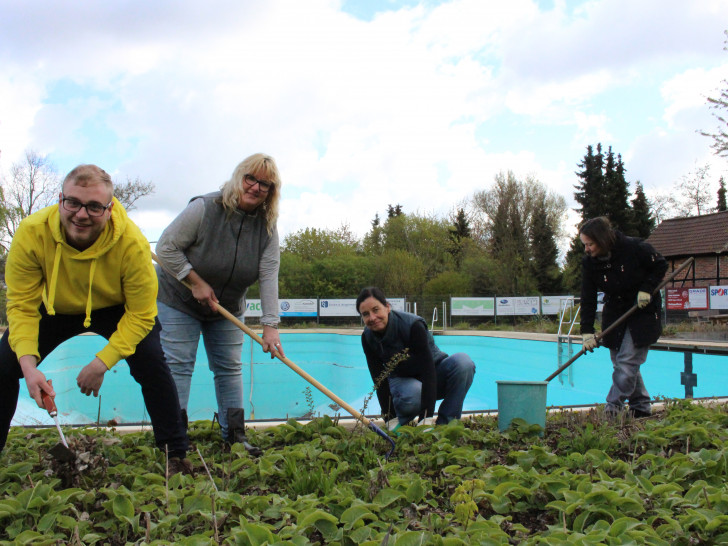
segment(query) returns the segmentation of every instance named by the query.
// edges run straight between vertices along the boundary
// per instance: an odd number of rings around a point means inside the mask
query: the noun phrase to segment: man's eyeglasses
[[[250,174],[244,175],[244,180],[249,187],[254,187],[257,183],[259,186],[259,190],[263,193],[268,193],[270,189],[274,184],[272,182],[259,180]]]
[[[85,208],[88,215],[94,217],[98,217],[103,216],[104,212],[111,207],[113,200],[106,205],[103,205],[97,202],[84,203],[74,198],[66,198],[64,195],[61,200],[64,209],[70,212],[77,212],[81,210],[81,208]]]

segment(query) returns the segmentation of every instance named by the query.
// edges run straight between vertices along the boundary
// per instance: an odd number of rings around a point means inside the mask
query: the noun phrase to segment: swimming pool
[[[59,347],[42,363],[41,370],[53,380],[60,421],[65,424],[105,422],[112,419],[120,423],[148,422],[140,389],[131,377],[124,360],[106,374],[98,399],[82,395],[74,382],[78,372],[106,342],[99,336],[77,336]],[[497,409],[496,380],[542,381],[558,367],[557,343],[470,335],[435,336],[438,346],[447,353],[464,352],[470,355],[476,364],[474,383],[465,401],[464,411],[483,411]],[[288,357],[354,408],[361,411],[372,390],[372,384],[361,347],[360,336],[343,333],[282,333],[281,337]],[[274,419],[303,416],[311,412],[306,391],[310,386],[314,415],[337,414],[334,403],[278,360],[272,360],[255,344],[246,339],[243,354],[244,406],[247,419]],[[560,406],[603,403],[611,382],[612,366],[607,348],[580,357],[570,368],[549,383],[547,397],[548,406]],[[642,370],[646,385],[652,397],[682,398],[686,394],[680,378],[684,368],[683,353],[652,350]],[[693,358],[693,370],[699,380],[693,394],[696,398],[728,395],[728,361],[725,357],[695,354]],[[192,383],[188,412],[191,420],[211,419],[216,408],[213,380],[201,342]],[[13,425],[52,424],[51,418],[28,397],[25,385],[21,384],[21,395]],[[365,410],[367,415],[380,413],[377,398],[372,396]]]

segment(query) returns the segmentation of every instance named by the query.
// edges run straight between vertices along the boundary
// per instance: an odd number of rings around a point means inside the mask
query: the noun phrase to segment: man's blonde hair
[[[91,164],[83,164],[77,166],[67,174],[63,182],[62,188],[65,188],[67,184],[71,184],[83,187],[92,186],[98,184],[105,184],[110,191],[112,198],[114,193],[113,182],[109,174],[99,167]]]

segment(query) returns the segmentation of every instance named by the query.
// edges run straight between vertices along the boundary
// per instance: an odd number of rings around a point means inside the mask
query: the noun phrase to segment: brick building
[[[700,216],[668,219],[660,223],[647,240],[651,244],[671,263],[668,274],[691,256],[695,258],[694,264],[667,286],[672,287],[705,287],[728,284],[728,211],[724,211]]]

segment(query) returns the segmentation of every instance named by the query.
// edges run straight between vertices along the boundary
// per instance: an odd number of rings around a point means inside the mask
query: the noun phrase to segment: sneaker
[[[179,473],[186,475],[194,476],[194,470],[191,462],[188,458],[174,457],[170,457],[168,463],[168,470],[169,476]]]

